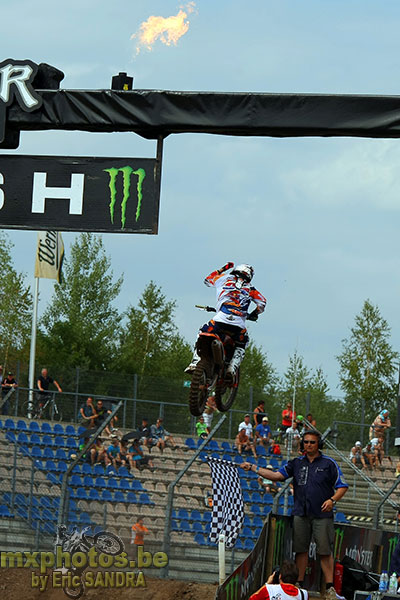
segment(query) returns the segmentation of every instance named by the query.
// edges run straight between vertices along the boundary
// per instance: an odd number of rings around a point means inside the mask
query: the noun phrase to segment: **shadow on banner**
[[[250,595],[259,589],[264,582],[266,547],[268,539],[268,535],[270,519],[268,517],[253,549],[246,558],[225,581],[222,585],[219,586],[216,593],[215,600],[247,600]]]

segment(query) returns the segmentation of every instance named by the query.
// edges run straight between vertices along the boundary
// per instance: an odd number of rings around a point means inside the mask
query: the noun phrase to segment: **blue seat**
[[[55,462],[51,460],[47,460],[45,464],[46,465],[46,469],[51,472],[55,472],[58,471],[58,466],[56,466]]]
[[[240,481],[241,487],[243,492],[244,491],[249,491],[250,488],[249,483],[246,478],[241,478]]]
[[[44,435],[43,436],[42,441],[45,446],[52,447],[53,445],[53,441],[52,437],[49,436],[51,435],[46,434]]]
[[[84,475],[83,478],[83,485],[84,487],[88,487],[90,488],[95,487],[95,481],[92,477],[91,475]]]
[[[266,468],[267,464],[267,460],[263,457],[259,457],[257,460],[258,467],[262,468]]]
[[[86,490],[84,488],[80,487],[81,488],[77,488],[76,493],[76,498],[84,500],[87,500],[88,498]]]
[[[90,475],[94,474],[95,475],[104,475],[104,471],[101,466],[102,465],[96,465],[94,469],[93,470],[91,465],[87,463],[83,463],[81,467],[82,474],[85,475]],[[96,472],[96,466],[100,467],[100,468],[99,472]]]
[[[232,460],[230,454],[225,453],[222,455],[222,459],[228,461],[228,462],[232,462]]]
[[[230,442],[224,441],[219,445],[221,445],[221,449],[227,452],[231,452],[231,447],[229,443]]]
[[[104,489],[107,487],[105,478],[103,477],[96,477],[96,479],[94,481],[94,486],[97,488]]]
[[[258,481],[254,479],[250,481],[249,488],[253,491],[259,491],[260,489],[260,485]]]
[[[176,520],[172,519],[171,522],[171,530],[174,531],[179,531],[179,526]]]
[[[237,538],[236,542],[234,547],[235,547],[236,550],[243,550],[244,548],[242,543],[240,539],[241,538]]]
[[[79,523],[79,519],[76,513],[75,512],[71,512],[68,514],[67,523],[70,524],[77,524]]]
[[[240,463],[244,462],[244,460],[242,456],[238,454],[236,454],[234,458],[234,463],[237,464],[242,464]],[[250,471],[249,472],[250,474]]]
[[[258,492],[253,492],[252,495],[252,502],[255,503],[263,503],[263,501],[260,493]]]
[[[43,458],[45,459],[54,460],[54,454],[52,449],[48,447],[45,447],[43,450]]]
[[[252,464],[257,465],[257,463],[256,459],[252,456],[251,456],[247,458],[247,462]]]
[[[35,421],[30,421],[28,429],[32,432],[38,433],[40,432],[40,428],[38,423]]]
[[[178,519],[182,520],[189,520],[189,515],[187,510],[185,509],[179,509],[178,512]]]
[[[260,508],[258,504],[253,504],[250,509],[253,514],[256,515],[260,515],[261,513],[261,512]]]
[[[48,434],[52,434],[52,430],[50,424],[46,422],[43,422],[41,426],[41,429],[42,433]]]
[[[42,458],[42,452],[39,446],[33,446],[31,449],[31,456],[35,458],[40,459]]]
[[[252,526],[256,528],[262,528],[263,526],[263,521],[261,517],[259,516],[255,516],[253,519],[253,521]]]
[[[128,480],[124,479],[122,479],[120,480],[120,484],[119,486],[121,490],[131,490],[131,488]]]
[[[260,445],[256,447],[256,454],[261,457],[263,457],[267,456],[267,453],[264,446]]]
[[[269,464],[275,469],[279,468],[279,463],[277,459],[272,457],[272,458],[269,459]]]
[[[69,484],[74,487],[82,487],[83,485],[82,480],[80,476],[76,474],[72,474],[69,481]]]
[[[74,500],[70,500],[69,503],[69,507],[70,511],[72,511],[76,512],[78,510],[78,506],[76,502]]]
[[[76,436],[76,432],[79,437],[81,436],[81,435],[86,433],[87,432],[87,428],[83,427],[84,426],[79,426],[77,432],[76,431],[75,434]]]
[[[220,451],[220,448],[218,442],[215,440],[211,439],[208,443],[206,447],[212,451]]]
[[[32,445],[36,445],[40,446],[42,442],[42,441],[38,433],[32,433],[30,437],[30,444]]]
[[[129,490],[126,496],[126,500],[128,503],[132,503],[136,504],[137,502],[137,497],[135,493]]]
[[[152,505],[154,504],[150,499],[150,498],[147,493],[141,493],[139,497],[139,503],[142,504],[148,505]]]
[[[28,514],[27,509],[21,506],[17,506],[16,513],[16,514],[22,518],[27,520],[28,518]]]
[[[252,550],[254,546],[254,544],[252,540],[250,539],[245,539],[244,542],[243,546],[245,550]]]
[[[250,537],[250,539],[253,535],[253,533],[250,527],[244,527],[242,531],[241,535],[246,537],[246,538]]]
[[[23,432],[27,432],[28,430],[28,428],[26,422],[22,420],[18,420],[16,427],[18,431]]]
[[[114,496],[114,500],[117,502],[127,502],[127,499],[125,495],[122,491],[115,491]]]
[[[336,512],[334,516],[334,521],[338,523],[350,523],[343,512]]]
[[[194,541],[201,546],[208,546],[207,541],[204,535],[200,533],[196,533],[196,534],[194,537]]]
[[[19,444],[22,444],[26,445],[30,443],[27,434],[24,432],[20,432],[17,436],[17,440]]]
[[[57,518],[53,512],[48,508],[44,508],[42,511],[42,519],[52,522],[57,520]]]
[[[110,477],[107,482],[107,486],[110,490],[111,489],[119,490],[119,484],[117,480],[113,477]]]
[[[64,438],[59,435],[56,435],[54,439],[54,445],[58,447],[59,448],[63,448],[65,447],[65,443]]]
[[[51,510],[53,509],[53,506],[50,500],[47,496],[42,496],[40,500],[40,504],[43,508],[47,508]]]
[[[100,491],[95,488],[91,488],[89,491],[89,500],[101,500],[99,492]]]
[[[101,497],[103,501],[112,502],[113,500],[113,496],[110,490],[106,489],[105,488],[102,492]]]
[[[8,418],[9,419],[6,419],[4,424],[4,428],[10,431],[14,431],[16,428],[15,423],[12,419]]]
[[[129,471],[126,466],[121,466],[118,471],[118,475],[121,477],[130,477],[131,475]]]
[[[2,504],[0,506],[0,517],[8,517],[8,518],[12,516],[10,512],[8,507],[6,505]]]
[[[179,529],[180,531],[185,532],[191,532],[191,528],[189,522],[186,520],[181,520],[180,522]]]
[[[20,493],[16,493],[14,499],[15,503],[21,505],[27,505],[27,501],[26,496]]]
[[[252,501],[252,499],[249,493],[250,492],[244,491],[243,494],[243,501],[247,503],[251,503]]]
[[[202,521],[207,523],[211,523],[212,518],[211,516],[211,512],[209,511],[205,511],[203,514],[203,516]]]
[[[264,493],[263,498],[263,502],[264,504],[268,504],[272,505],[273,503],[273,496],[269,493]]]
[[[65,461],[59,460],[58,463],[58,469],[60,473],[65,473],[67,471],[68,467]]]
[[[198,457],[202,462],[206,462],[207,460],[207,452],[203,451],[201,451],[198,456]]]
[[[17,441],[15,436],[13,432],[12,431],[8,431],[6,434],[6,440],[12,443],[15,443]]]
[[[200,513],[200,511],[196,510],[192,510],[190,517],[192,521],[196,521],[200,522],[202,521],[202,517]]]
[[[103,476],[105,472],[103,466],[100,464],[95,464],[93,468],[93,473],[94,475]],[[88,467],[90,467],[91,472],[92,470],[92,469],[89,464]]]
[[[66,447],[72,449],[78,449],[77,443],[75,439],[76,438],[68,437],[66,440]]]
[[[82,475],[81,465],[77,464],[73,467],[72,472],[74,474]]]
[[[64,435],[64,429],[62,425],[58,423],[55,423],[53,427],[53,433],[56,435]]]
[[[245,527],[251,527],[252,523],[250,517],[247,515],[244,516],[243,525]]]
[[[262,527],[258,527],[253,530],[253,537],[257,539],[261,533],[262,529]]]
[[[194,450],[196,449],[196,445],[193,439],[194,438],[187,438],[184,443],[190,449]]]
[[[79,521],[80,523],[89,524],[91,523],[91,520],[89,515],[87,512],[82,512],[79,518]]]
[[[196,533],[203,533],[203,528],[202,524],[198,521],[194,521],[192,524],[192,531]]]
[[[65,430],[65,434],[69,436],[74,436],[76,435],[76,431],[73,425],[68,424],[70,425],[66,425]]]
[[[68,460],[65,452],[64,449],[60,448],[57,448],[55,453],[55,457],[56,459],[65,461]]]
[[[52,506],[57,509],[59,508],[60,504],[60,499],[59,497],[55,497],[51,502]],[[71,500],[70,503],[71,505]]]
[[[49,472],[49,473],[46,474],[46,478],[53,484],[55,485],[59,485],[59,481],[57,477],[56,477],[54,473]]]
[[[131,483],[131,489],[134,491],[140,491],[144,489],[142,484],[140,480],[134,479],[133,479]]]

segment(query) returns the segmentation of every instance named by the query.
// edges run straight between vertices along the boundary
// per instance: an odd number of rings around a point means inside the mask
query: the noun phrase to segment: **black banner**
[[[130,158],[54,157],[43,156],[0,155],[0,227],[7,228],[66,231],[81,231],[156,234],[158,229],[159,195],[159,187],[156,183],[156,159]]]

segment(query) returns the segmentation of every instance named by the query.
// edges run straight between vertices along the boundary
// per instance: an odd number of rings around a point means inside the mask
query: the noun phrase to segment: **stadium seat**
[[[55,458],[59,460],[67,461],[68,459],[64,449],[60,448],[57,448],[55,454]]]
[[[16,514],[20,517],[26,520],[28,520],[28,514],[27,509],[21,506],[17,506],[16,510]]]
[[[94,481],[94,485],[96,488],[105,489],[107,485],[104,477],[96,477]]]
[[[189,520],[189,515],[187,510],[185,509],[179,509],[178,512],[178,519],[183,520]]]
[[[257,463],[256,459],[252,456],[251,456],[246,459],[247,462],[252,464],[257,465]]]
[[[14,501],[16,504],[23,505],[27,506],[27,499],[24,494],[18,493],[16,495],[15,493]]]
[[[40,432],[40,428],[38,423],[37,422],[32,420],[33,421],[30,421],[28,429],[32,432],[38,433]]]
[[[272,457],[273,458],[269,458],[269,464],[275,469],[279,468],[279,463],[277,459]]]
[[[7,441],[9,441],[11,443],[15,443],[17,441],[15,436],[13,432],[11,431],[7,431],[6,436],[5,436]]]
[[[268,504],[272,505],[273,503],[273,498],[272,494],[268,493],[264,493],[263,498],[263,502],[264,504]]]
[[[65,430],[65,434],[69,436],[74,436],[76,435],[76,431],[73,425],[68,424],[70,425],[66,425]]]
[[[234,461],[232,461],[236,464],[240,464],[244,462],[244,460],[242,456],[238,454],[236,454],[234,458]],[[250,474],[250,471],[249,472]]]
[[[128,503],[132,503],[136,504],[137,502],[137,497],[135,493],[129,490],[126,496],[126,500]]]
[[[77,432],[78,437],[82,436],[81,435],[86,433],[87,432],[87,428],[82,426],[79,426],[78,429],[79,430],[75,433],[75,436]]]
[[[77,464],[73,467],[72,472],[72,473],[80,475],[82,474],[81,465]]]
[[[53,512],[48,508],[44,508],[42,511],[42,515],[41,515],[43,520],[51,522],[57,520],[57,518]]]
[[[240,539],[241,538],[237,538],[234,548],[237,550],[243,550],[244,548],[244,547]]]
[[[83,485],[86,487],[91,488],[95,486],[95,484],[94,480],[91,475],[84,475],[83,478]]]
[[[260,445],[256,447],[256,452],[257,456],[263,457],[267,456],[267,453],[264,446],[262,445]]]
[[[250,490],[255,491],[259,491],[260,489],[260,485],[258,481],[253,479],[252,481],[251,479],[249,486]]]
[[[53,450],[51,448],[45,447],[43,450],[43,458],[45,459],[54,460],[55,457],[54,456]]]
[[[263,503],[263,501],[260,493],[256,491],[255,490],[252,494],[252,502],[255,503]]]
[[[100,464],[96,464],[93,468],[93,474],[96,475],[100,476],[104,476],[105,472],[103,466]],[[86,466],[89,467],[91,472],[92,472],[92,467],[89,465]]]
[[[172,519],[171,522],[171,530],[174,531],[179,531],[179,526],[176,520]]]
[[[194,537],[194,541],[201,546],[208,546],[207,541],[204,535],[200,533],[196,533],[196,534]]]
[[[201,523],[197,521],[194,521],[192,524],[192,531],[195,533],[203,533],[203,528]]]
[[[79,518],[79,522],[83,524],[90,524],[91,522],[91,520],[89,514],[86,512],[82,512],[84,513],[81,513]]]
[[[338,523],[350,523],[343,512],[336,512],[334,516],[334,521]]]
[[[50,424],[46,422],[43,422],[41,426],[41,432],[47,434],[52,434],[52,430]]]
[[[102,492],[101,496],[102,500],[107,502],[111,502],[113,501],[113,497],[111,491],[107,489],[104,489]]]
[[[192,510],[190,517],[192,521],[202,522],[202,518],[200,512],[201,511],[196,510]]]
[[[78,446],[76,441],[75,438],[69,437],[67,437],[65,446],[70,449],[78,449]]]
[[[82,487],[83,483],[81,478],[79,475],[73,474],[72,474],[69,481],[69,485],[70,485],[74,487]]]
[[[247,515],[244,516],[243,525],[245,527],[251,527],[252,523],[250,517]]]
[[[16,427],[16,429],[20,432],[27,432],[28,430],[28,428],[26,422],[22,420],[18,420]]]
[[[50,500],[47,496],[42,496],[40,500],[40,504],[43,508],[47,508],[51,510],[54,508]]]
[[[243,544],[243,548],[246,550],[252,550],[254,546],[254,543],[252,539],[245,539]]]
[[[191,528],[189,522],[186,520],[182,520],[180,521],[179,530],[182,532],[191,532]]]
[[[202,462],[206,462],[207,460],[207,452],[203,450],[199,453],[198,457]]]
[[[42,452],[39,446],[33,446],[31,449],[31,456],[35,458],[40,459],[42,458]]]
[[[42,441],[38,433],[32,433],[30,437],[30,444],[32,445],[36,445],[40,446],[42,443]]]
[[[85,475],[92,475],[92,473],[95,475],[104,475],[104,469],[100,466],[102,465],[96,465],[94,469],[93,470],[91,465],[87,463],[83,463],[81,467],[82,474]],[[96,466],[100,467],[99,472],[96,472]]]
[[[257,463],[258,467],[262,468],[266,468],[267,464],[267,462],[266,458],[262,457],[260,457],[257,459]]]
[[[258,527],[253,530],[253,537],[257,539],[261,533],[262,529],[262,527]]]
[[[250,492],[244,491],[243,494],[243,501],[247,503],[251,503],[252,501],[251,497],[249,493]]]
[[[131,488],[128,480],[126,479],[121,479],[119,483],[119,486],[120,490],[130,490]]]
[[[114,496],[114,500],[117,502],[123,502],[123,503],[127,502],[127,499],[125,495],[122,491],[115,491]]]
[[[55,473],[48,473],[47,472],[46,477],[51,483],[55,485],[59,485],[59,481],[57,477],[53,474]],[[47,467],[44,469],[47,470]]]
[[[76,491],[76,498],[84,500],[87,500],[88,498],[87,493],[85,489],[81,487],[78,487]]]
[[[4,428],[10,431],[14,431],[16,428],[15,423],[12,419],[8,418],[9,419],[6,419],[4,424]]]
[[[107,482],[107,486],[110,490],[111,489],[119,490],[119,484],[117,480],[113,477],[110,477]]]
[[[55,423],[53,427],[53,433],[56,435],[64,435],[64,429],[62,425],[58,423]]]
[[[187,438],[184,443],[190,449],[194,450],[196,449],[196,445],[193,439],[194,438]]]
[[[248,527],[244,527],[241,533],[242,537],[251,538],[253,534],[252,529]]]
[[[17,440],[19,444],[23,444],[25,445],[29,444],[29,439],[26,433],[24,432],[19,432],[17,436]]]
[[[118,471],[118,475],[121,477],[130,477],[131,475],[126,466],[121,466]]]
[[[203,514],[202,521],[207,523],[211,523],[212,518],[211,516],[211,512],[209,511],[205,511]]]
[[[258,504],[253,504],[250,509],[253,514],[256,515],[260,515],[261,513],[261,512],[260,508]]]
[[[222,455],[222,459],[227,461],[232,462],[232,460],[230,454],[225,453]]]
[[[54,445],[60,448],[64,448],[65,446],[64,438],[59,435],[56,435],[54,439]]]
[[[250,487],[249,486],[249,481],[248,483],[247,479],[241,478],[240,481],[241,487],[243,492],[244,491],[249,491]]]
[[[12,516],[9,509],[6,505],[2,504],[0,506],[0,517],[8,517],[8,518]]]
[[[141,493],[138,501],[141,504],[151,505],[155,504],[150,500],[150,498],[147,493]]]
[[[218,442],[215,440],[211,439],[206,446],[208,450],[219,452],[220,450],[220,448]]]
[[[140,491],[144,489],[140,480],[134,479],[133,479],[131,483],[131,489],[134,491]]]
[[[52,447],[53,445],[53,441],[52,437],[49,436],[51,435],[46,434],[44,435],[43,436],[42,441],[45,446]]]
[[[58,461],[58,469],[60,473],[65,473],[67,471],[68,467],[65,461],[60,461],[62,460]]]
[[[45,464],[46,466],[46,470],[51,471],[49,472],[54,472],[58,471],[58,466],[56,466],[55,462],[51,460],[47,460]]]

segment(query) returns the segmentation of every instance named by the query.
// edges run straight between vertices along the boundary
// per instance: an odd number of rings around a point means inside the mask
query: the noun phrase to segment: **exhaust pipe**
[[[220,366],[222,366],[224,361],[224,354],[222,342],[220,340],[214,339],[212,342],[211,346],[214,360],[214,362]]]

